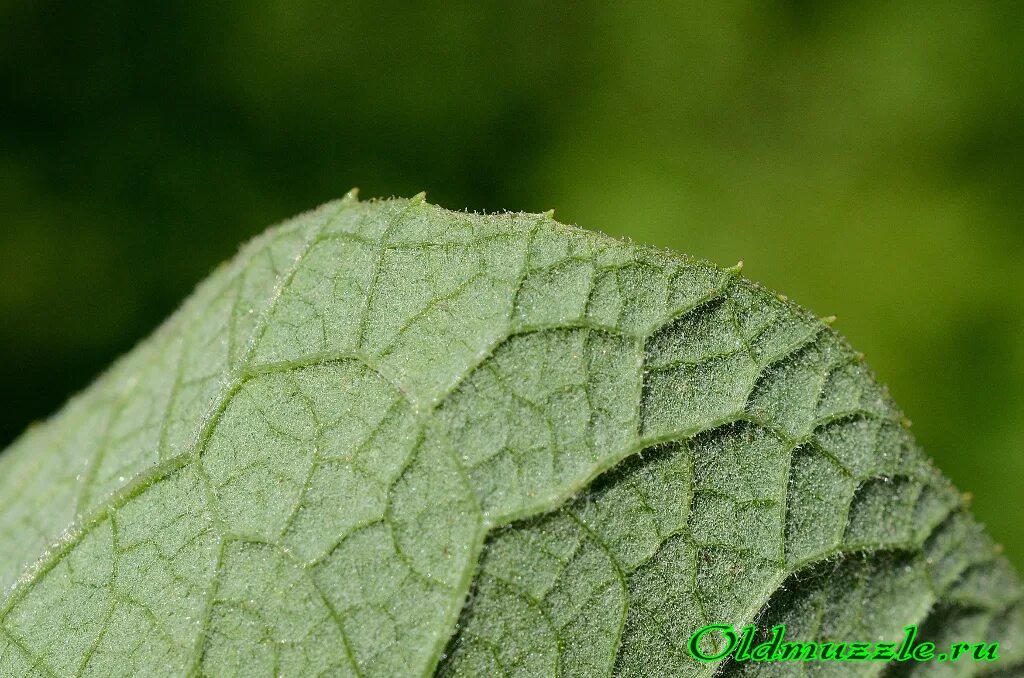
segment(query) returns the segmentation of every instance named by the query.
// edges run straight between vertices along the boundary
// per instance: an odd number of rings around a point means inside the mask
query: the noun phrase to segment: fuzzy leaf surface
[[[776,675],[801,666],[698,663],[685,651],[690,634],[707,623],[786,625],[795,639],[897,640],[908,623],[937,640],[1000,641],[999,663],[958,663],[956,675],[1020,666],[1024,656],[1022,583],[915,443],[898,411],[855,351],[818,319],[727,269],[559,224],[544,214],[471,215],[446,211],[421,199],[360,202],[350,195],[267,231],[214,273],[165,324],[47,422],[34,426],[0,456],[0,663],[0,675],[396,676],[401,675]],[[866,662],[832,669],[875,676],[886,665]]]

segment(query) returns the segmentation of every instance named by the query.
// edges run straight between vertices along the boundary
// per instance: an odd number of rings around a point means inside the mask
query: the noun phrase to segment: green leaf
[[[938,641],[1001,641],[999,669],[1024,661],[1021,581],[968,514],[959,495],[918,450],[895,407],[857,355],[826,324],[726,269],[559,224],[544,214],[467,215],[412,200],[359,202],[351,195],[270,230],[211,276],[165,324],[50,420],[32,428],[0,457],[0,584],[10,589],[0,604],[0,675],[425,675],[699,675],[780,670],[781,665],[699,664],[685,652],[690,634],[705,624],[787,623],[792,639],[898,640],[905,625],[918,624]],[[885,665],[870,662],[856,668],[877,674]],[[963,674],[991,666],[960,662]]]

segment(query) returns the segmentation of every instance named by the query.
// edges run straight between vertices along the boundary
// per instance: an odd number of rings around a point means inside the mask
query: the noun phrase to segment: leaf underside
[[[897,409],[855,352],[824,323],[727,269],[559,224],[544,214],[472,215],[445,211],[421,199],[360,202],[351,195],[269,230],[212,275],[164,325],[46,423],[32,427],[0,457],[0,614],[0,675],[568,675],[731,675],[824,669],[825,665],[698,664],[685,651],[690,633],[707,623],[785,623],[792,639],[898,640],[909,623],[938,641],[1000,641],[999,663],[958,662],[957,675],[1022,665],[1024,622],[1020,580],[965,508],[960,496],[917,448]],[[844,675],[886,673],[884,663],[831,666]],[[937,668],[923,664],[900,668],[911,673]]]

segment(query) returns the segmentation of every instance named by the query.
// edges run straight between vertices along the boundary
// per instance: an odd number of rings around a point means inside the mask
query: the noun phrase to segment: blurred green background
[[[637,4],[447,3],[442,12],[415,5],[372,6],[310,0],[195,3],[69,3],[0,1],[0,203],[0,319],[1,447],[30,422],[51,412],[163,319],[210,269],[268,224],[359,187],[364,198],[427,191],[432,201],[451,208],[557,210],[557,218],[729,264],[744,258],[746,273],[824,315],[839,315],[838,327],[862,351],[912,419],[919,439],[962,490],[974,492],[976,512],[1019,565],[1024,564],[1024,166],[1024,15],[1017,4],[919,2]]]

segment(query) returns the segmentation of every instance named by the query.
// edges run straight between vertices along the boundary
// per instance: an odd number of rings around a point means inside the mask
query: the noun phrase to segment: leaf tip
[[[821,322],[825,323],[825,324],[830,326],[834,324],[837,319],[837,315],[831,315],[825,316],[820,318]]]
[[[344,195],[342,201],[346,203],[358,202],[359,187],[353,187]]]
[[[734,274],[739,274],[742,270],[744,266],[744,260],[740,259],[736,264],[732,266],[727,268],[726,270]]]
[[[415,195],[411,198],[411,202],[416,203],[422,203],[426,202],[427,195],[426,191],[421,191]]]

